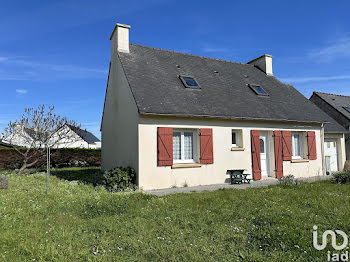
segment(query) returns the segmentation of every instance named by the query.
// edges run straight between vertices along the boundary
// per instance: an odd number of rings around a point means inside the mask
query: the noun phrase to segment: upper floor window
[[[243,146],[242,141],[242,130],[238,130],[239,129],[235,130],[232,130],[232,135],[231,139],[232,144],[232,148],[236,148],[241,147]]]
[[[344,107],[345,111],[346,109],[350,114],[350,107]]]
[[[249,86],[257,95],[268,96],[269,94],[259,85],[249,85]]]
[[[198,83],[193,77],[187,76],[180,76],[180,78],[182,82],[186,88],[200,88],[199,84]]]

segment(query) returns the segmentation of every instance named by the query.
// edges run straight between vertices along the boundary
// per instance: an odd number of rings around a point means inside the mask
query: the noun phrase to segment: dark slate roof
[[[313,92],[317,95],[333,107],[343,115],[350,120],[350,112],[349,112],[343,108],[345,107],[350,107],[350,96],[345,96],[341,95],[331,94],[319,92]]]
[[[24,131],[33,139],[36,140],[41,140],[41,141],[48,138],[50,134],[49,132],[41,132],[37,131],[32,128],[28,128],[24,127]]]
[[[349,133],[349,131],[347,130],[342,126],[335,120],[327,114],[325,116],[325,121],[329,122],[325,124],[325,133]]]
[[[96,142],[100,142],[100,140],[90,132],[86,130],[82,130],[81,128],[70,125],[67,124],[68,127],[74,132],[78,135],[85,141],[89,144],[92,144]]]
[[[192,55],[131,44],[129,53],[120,52],[119,56],[140,114],[209,117],[232,119],[245,119],[283,121],[292,121],[310,123],[314,122],[323,123],[329,119],[325,113],[290,85],[285,85],[272,76],[268,76],[258,68],[250,64],[244,64]],[[194,77],[202,89],[186,89],[180,80],[179,75]],[[269,93],[269,97],[258,96],[246,85],[257,84]]]

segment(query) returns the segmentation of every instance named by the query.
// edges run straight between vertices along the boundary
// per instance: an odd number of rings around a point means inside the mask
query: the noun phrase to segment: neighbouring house
[[[2,140],[0,140],[0,148],[12,148],[14,147],[10,144]]]
[[[101,144],[100,140],[91,133],[78,127],[66,124],[50,136],[52,136],[53,140],[59,141],[57,144],[56,142],[54,148],[91,148],[89,149],[101,148]],[[36,131],[33,129],[27,128],[21,125],[17,125],[16,131],[5,138],[5,141],[17,146],[24,147],[28,147],[32,145],[34,141],[44,141],[47,139],[42,139],[39,137],[43,136],[47,137],[51,135],[49,133],[42,134],[44,133]],[[36,145],[39,146],[46,146],[44,145]]]
[[[310,98],[310,100],[326,113],[334,120],[338,123],[348,131],[350,130],[350,96],[346,96],[319,92],[314,92]],[[340,153],[338,152],[342,149],[337,145],[337,141],[332,138],[327,140],[325,146],[330,152],[327,153],[331,159],[327,160],[334,163],[334,155]],[[345,136],[346,146],[346,158],[350,161],[350,135],[348,132]],[[335,164],[332,164],[333,168],[335,167]]]
[[[66,125],[57,131],[55,132],[57,133],[53,135],[54,139],[56,134],[63,134],[62,136],[68,138],[64,139],[59,139],[60,142],[54,147],[61,148],[79,148],[94,149],[101,148],[101,141],[94,135],[90,132],[86,130],[84,130],[78,127],[66,124]]]
[[[257,180],[269,178],[273,179],[292,174],[296,177],[323,176],[326,172],[323,154],[324,128],[329,122],[325,113],[290,85],[285,85],[273,76],[272,63],[272,55],[263,55],[247,63],[238,63],[137,45],[129,43],[129,25],[117,24],[110,38],[112,50],[101,128],[102,136],[102,170],[108,170],[118,166],[130,166],[136,169],[138,176],[138,187],[146,190],[187,185],[192,186],[224,183],[229,180],[226,170],[243,169]],[[345,130],[333,121],[332,128],[341,133]],[[340,146],[344,146],[344,140],[340,140]]]

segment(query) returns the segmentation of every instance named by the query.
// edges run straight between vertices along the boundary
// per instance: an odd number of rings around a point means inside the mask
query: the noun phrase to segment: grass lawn
[[[140,193],[109,193],[99,186],[99,176],[94,177],[98,169],[66,169],[54,171],[51,180],[51,190],[49,195],[45,195],[45,173],[40,173],[19,177],[10,174],[10,188],[6,190],[0,190],[0,261],[237,261],[326,261],[327,251],[316,251],[312,245],[312,226],[319,225],[319,236],[325,229],[338,229],[350,233],[350,185],[336,185],[326,181],[286,187],[278,186],[240,190],[229,189],[210,192],[171,195],[163,197],[157,197]],[[0,174],[10,173],[3,170]]]

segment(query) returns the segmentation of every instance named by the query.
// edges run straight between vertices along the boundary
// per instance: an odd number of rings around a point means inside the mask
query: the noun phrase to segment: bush
[[[101,149],[91,149],[69,148],[63,148],[61,149],[51,149],[51,166],[55,168],[74,167],[86,167],[101,166]],[[7,169],[17,169],[21,167],[23,163],[23,156],[16,151],[15,149],[11,148],[0,148],[0,168]],[[46,165],[46,159],[44,156],[37,164],[31,168],[39,168]]]
[[[334,183],[341,184],[345,184],[350,183],[350,171],[344,171],[342,172],[337,172],[333,174],[332,180]]]
[[[279,184],[289,186],[287,185],[292,185],[296,184],[295,185],[299,184],[299,181],[293,177],[295,176],[293,175],[289,174],[291,175],[283,176],[283,177],[278,179],[279,183]]]
[[[104,178],[103,183],[107,190],[112,191],[130,191],[135,190],[137,189],[136,182],[136,173],[134,169],[130,167],[125,168],[121,167],[116,168],[109,171],[105,171],[103,176]]]

